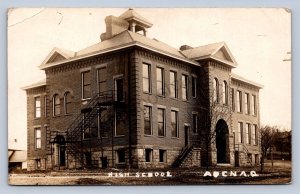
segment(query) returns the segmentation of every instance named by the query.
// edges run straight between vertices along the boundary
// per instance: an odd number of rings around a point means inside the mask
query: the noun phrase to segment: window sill
[[[152,95],[152,92],[147,92],[143,91],[143,93],[148,95]]]
[[[145,137],[153,137],[153,135],[144,134]]]
[[[121,137],[125,137],[125,135],[116,135],[113,137],[117,138]]]
[[[170,99],[178,101],[180,100],[178,98],[170,97]]]
[[[71,113],[66,113],[68,114],[64,114],[64,116],[71,116],[73,114]]]
[[[175,139],[179,140],[179,137],[171,137],[171,139]]]
[[[51,117],[55,118],[59,118],[61,116],[59,115],[56,115]]]
[[[167,96],[158,94],[156,95],[159,97],[165,98]]]
[[[156,136],[159,138],[166,138],[166,136]]]
[[[108,139],[107,135],[106,137],[97,137],[98,140],[104,139]]]

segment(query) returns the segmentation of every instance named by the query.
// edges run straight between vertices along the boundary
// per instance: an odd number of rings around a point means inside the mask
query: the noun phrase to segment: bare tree
[[[265,159],[265,158],[267,154],[268,149],[273,145],[276,134],[278,130],[278,128],[277,126],[273,126],[265,125],[267,126],[262,126],[260,130],[261,140],[261,149],[262,153],[261,158],[261,171],[262,173],[264,169]]]

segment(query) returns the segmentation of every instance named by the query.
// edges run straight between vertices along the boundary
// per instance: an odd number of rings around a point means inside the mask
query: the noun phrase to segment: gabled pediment
[[[237,63],[234,58],[226,44],[223,41],[223,45],[222,43],[219,48],[218,48],[211,54],[211,58],[215,59],[216,60],[220,61],[234,67],[238,66],[237,65]]]
[[[66,59],[68,59],[59,53],[57,52],[55,52],[46,63],[46,64],[55,62],[60,61]]]
[[[223,47],[217,51],[217,52],[212,56],[221,60],[229,61],[230,62],[234,62],[224,47]]]
[[[65,60],[70,58],[74,56],[74,52],[69,51],[60,49],[58,48],[54,48],[48,55],[45,59],[40,66],[41,67],[42,67],[47,64],[53,63]]]

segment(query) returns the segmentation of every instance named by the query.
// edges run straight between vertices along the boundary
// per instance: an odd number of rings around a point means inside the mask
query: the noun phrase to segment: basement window
[[[145,149],[145,161],[148,162],[152,162],[153,150],[151,149]]]
[[[36,159],[36,169],[40,169],[41,167],[41,159]]]
[[[160,149],[159,152],[159,162],[163,162],[162,163],[166,162],[166,157],[167,159],[166,154],[166,150],[164,150]]]
[[[117,159],[117,163],[125,163],[125,150],[119,150],[115,153],[118,153],[116,155],[118,156],[116,157]]]

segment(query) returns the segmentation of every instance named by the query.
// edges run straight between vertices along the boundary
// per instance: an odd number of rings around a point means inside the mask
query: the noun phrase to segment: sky
[[[176,48],[186,44],[194,47],[222,41],[226,42],[238,65],[233,72],[258,83],[265,86],[260,92],[260,102],[261,124],[277,125],[285,129],[291,129],[291,16],[290,11],[280,8],[176,8],[144,9],[140,8],[134,9],[154,25],[147,32],[148,38],[155,38]],[[77,51],[96,43],[100,41],[100,34],[105,32],[105,25],[104,18],[109,15],[120,16],[127,8],[110,9],[82,8],[78,9],[70,8],[16,8],[8,11],[8,25],[7,29],[8,39],[8,148],[26,149],[27,138],[26,92],[20,88],[36,82],[45,78],[44,72],[38,68],[54,47]]]

